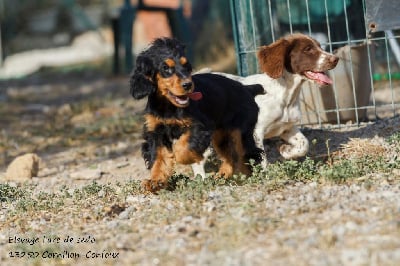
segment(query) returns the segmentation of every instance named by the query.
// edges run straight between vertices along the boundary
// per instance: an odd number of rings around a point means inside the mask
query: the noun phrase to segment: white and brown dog
[[[300,131],[296,125],[300,119],[299,95],[301,87],[304,81],[309,80],[316,82],[321,85],[331,84],[332,80],[323,72],[333,69],[337,65],[339,58],[321,49],[320,44],[312,38],[303,34],[293,34],[286,37],[282,38],[267,46],[260,47],[258,54],[259,66],[263,74],[257,74],[244,77],[229,75],[228,76],[245,84],[261,84],[264,88],[265,94],[256,96],[256,101],[260,109],[257,122],[254,133],[257,146],[263,148],[263,140],[274,137],[279,137],[287,143],[280,146],[280,153],[284,159],[292,159],[305,156],[309,148],[309,144],[307,139]],[[263,166],[267,165],[266,155],[263,159]]]
[[[282,38],[267,46],[261,46],[257,54],[260,68],[263,74],[257,74],[244,77],[222,73],[215,73],[239,81],[243,84],[261,84],[266,94],[258,95],[254,98],[259,107],[258,121],[255,127],[254,133],[256,145],[264,150],[263,140],[274,137],[279,137],[287,143],[280,146],[280,153],[284,159],[292,159],[305,156],[309,148],[309,143],[306,137],[302,134],[297,126],[300,119],[299,95],[301,87],[304,81],[310,80],[321,85],[331,84],[332,80],[323,72],[334,68],[337,64],[340,58],[321,49],[320,44],[312,38],[303,34],[293,34]],[[193,167],[194,173],[204,176],[204,172],[199,165]],[[262,163],[264,167],[267,165],[267,159],[264,151]]]

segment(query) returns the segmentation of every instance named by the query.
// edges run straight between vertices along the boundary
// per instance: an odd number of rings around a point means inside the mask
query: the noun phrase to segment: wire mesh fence
[[[385,117],[392,117],[400,114],[400,49],[398,44],[400,23],[399,11],[392,11],[397,6],[394,0],[278,0],[230,0],[237,60],[238,73],[244,76],[259,73],[256,53],[259,47],[273,42],[281,37],[294,32],[300,32],[310,35],[319,41],[324,49],[339,56],[341,61],[336,68],[328,73],[334,81],[332,86],[319,87],[307,81],[301,90],[300,103],[302,114],[301,125],[338,126],[345,124],[357,125],[361,122],[374,120]]]

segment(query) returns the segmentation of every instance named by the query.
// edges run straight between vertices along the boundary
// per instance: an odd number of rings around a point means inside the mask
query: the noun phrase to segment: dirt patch
[[[23,265],[33,263],[37,265],[85,265],[89,264],[148,265],[221,265],[264,265],[266,261],[275,265],[396,265],[400,263],[400,201],[400,171],[399,167],[400,125],[399,117],[331,130],[304,128],[311,145],[308,159],[288,162],[281,161],[276,150],[280,140],[267,141],[270,165],[266,173],[260,170],[251,177],[237,177],[231,182],[208,180],[188,180],[177,175],[174,190],[152,195],[142,192],[139,181],[149,176],[140,154],[142,121],[141,114],[146,101],[135,101],[129,97],[128,77],[104,78],[98,72],[40,73],[23,80],[0,81],[0,265]],[[24,184],[4,181],[6,166],[18,155],[36,152],[43,162],[36,177]],[[179,171],[190,174],[189,167],[179,166]]]

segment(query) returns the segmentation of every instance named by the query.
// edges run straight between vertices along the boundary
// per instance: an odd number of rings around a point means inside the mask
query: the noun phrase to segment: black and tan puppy
[[[261,158],[261,150],[256,147],[253,135],[254,127],[257,121],[258,109],[254,96],[263,92],[263,88],[259,85],[244,86],[240,83],[219,75],[209,74],[201,74],[191,75],[192,68],[184,53],[184,47],[177,39],[163,38],[158,38],[149,47],[138,55],[135,68],[130,78],[130,92],[135,99],[148,98],[145,114],[145,122],[143,136],[145,141],[142,146],[142,154],[151,177],[143,182],[145,189],[154,192],[166,186],[169,177],[173,174],[175,163],[190,164],[201,161],[204,153],[211,143],[222,162],[219,171],[219,176],[230,177],[236,171],[249,173],[248,161],[253,158],[257,163]]]

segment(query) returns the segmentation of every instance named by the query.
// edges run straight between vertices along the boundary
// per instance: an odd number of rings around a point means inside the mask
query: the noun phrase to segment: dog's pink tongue
[[[332,84],[333,82],[327,75],[322,72],[317,72],[307,71],[306,74],[308,77],[316,81],[321,84]]]
[[[202,99],[202,93],[200,92],[193,92],[186,95],[191,99],[195,101],[197,101],[201,99]]]

